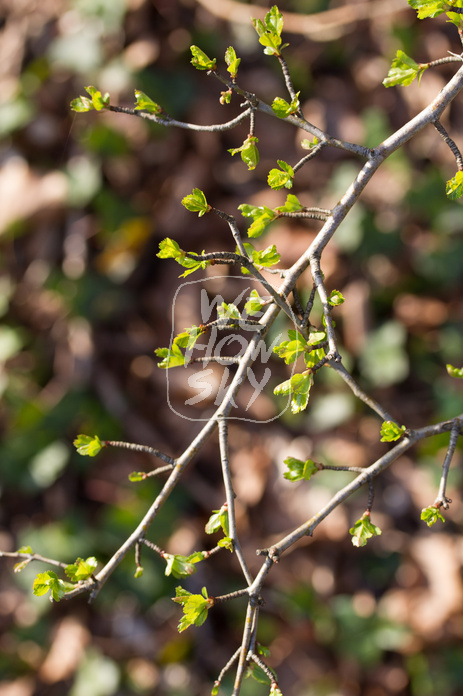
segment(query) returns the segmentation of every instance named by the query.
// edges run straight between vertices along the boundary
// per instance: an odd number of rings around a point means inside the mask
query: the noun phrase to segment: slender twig
[[[329,366],[339,374],[349,387],[354,394],[381,417],[383,421],[392,421],[397,423],[396,419],[391,416],[387,410],[371,397],[364,392],[341,362],[332,361]]]
[[[35,561],[41,562],[58,567],[64,569],[70,564],[63,562],[48,558],[36,553],[27,553],[18,551],[14,552],[8,552],[0,550],[0,557],[11,558],[24,561],[28,563]]]
[[[293,171],[296,172],[300,169],[307,163],[315,157],[323,148],[327,146],[328,143],[326,141],[322,141],[314,146],[308,154],[299,160],[293,167]]]
[[[104,444],[108,446],[119,448],[128,449],[128,450],[146,453],[153,455],[171,465],[172,467],[175,463],[175,459],[152,447],[138,444],[134,443],[130,443],[121,441],[105,441]]]
[[[219,439],[221,463],[228,510],[230,536],[233,542],[234,549],[244,575],[248,585],[252,584],[253,580],[242,551],[237,532],[235,510],[235,496],[232,485],[229,461],[228,444],[228,425],[226,419],[219,419]]]
[[[369,514],[371,512],[373,505],[375,492],[374,487],[374,483],[372,479],[369,479],[368,482],[369,493],[368,497],[368,501],[366,510]]]
[[[436,129],[441,136],[444,141],[448,146],[452,152],[455,158],[457,165],[459,171],[463,171],[463,159],[460,151],[456,144],[453,140],[448,134],[446,130],[439,120],[437,120],[432,123]]]
[[[284,78],[286,87],[290,96],[291,100],[292,101],[296,99],[296,93],[293,85],[291,76],[285,59],[282,54],[277,55]],[[302,115],[299,108],[298,113]]]
[[[234,217],[222,211],[212,207],[211,210],[220,217],[228,222],[232,235],[241,255],[246,258],[250,258],[246,250],[242,241],[241,236],[236,221]]]
[[[251,115],[252,111],[250,108],[240,114],[235,118],[223,124],[207,125],[201,125],[193,124],[176,120],[165,114],[158,116],[149,112],[141,110],[136,110],[132,108],[113,105],[105,107],[112,112],[123,113],[135,116],[152,121],[160,125],[201,132],[220,132],[230,130],[237,126],[240,123]]]
[[[442,468],[442,474],[438,494],[434,504],[441,506],[445,509],[449,508],[450,499],[446,497],[446,491],[447,483],[450,467],[455,451],[462,424],[459,418],[455,418],[450,434],[450,439],[449,444]]]
[[[312,311],[316,293],[316,289],[315,284],[312,288],[309,299],[307,303],[305,311],[303,315],[301,323],[303,327],[307,327],[308,325],[311,312]]]
[[[248,656],[255,633],[255,625],[258,612],[258,605],[250,599],[248,603],[244,627],[242,642],[240,650],[238,667],[237,668],[232,696],[239,696],[247,662],[248,662]]]
[[[331,214],[330,210],[319,208],[309,208],[299,211],[278,211],[278,217],[294,218],[301,219],[305,218],[319,220],[325,222]]]

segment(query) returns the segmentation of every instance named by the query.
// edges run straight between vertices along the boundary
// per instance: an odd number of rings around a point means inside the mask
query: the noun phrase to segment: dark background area
[[[301,134],[279,120],[256,116],[261,161],[254,173],[227,152],[246,138],[247,124],[225,134],[204,134],[166,128],[117,113],[72,114],[68,104],[90,84],[110,93],[112,104],[133,105],[133,89],[142,89],[176,119],[205,124],[224,122],[240,113],[239,99],[220,106],[220,83],[191,67],[189,45],[196,44],[223,65],[224,50],[232,43],[241,59],[238,83],[268,101],[287,96],[277,61],[263,54],[251,25],[229,22],[230,5],[216,0],[217,17],[193,0],[2,0],[0,19],[0,430],[0,549],[12,551],[27,543],[38,553],[67,562],[94,554],[103,563],[133,530],[162,484],[156,480],[130,484],[128,473],[154,467],[148,456],[126,451],[107,450],[94,459],[79,457],[71,443],[79,432],[148,444],[176,457],[200,430],[200,423],[179,418],[167,405],[166,374],[155,366],[154,349],[169,345],[179,265],[156,258],[159,242],[168,236],[190,251],[234,249],[227,225],[216,217],[188,214],[179,201],[198,186],[212,205],[236,216],[243,233],[247,224],[236,209],[241,202],[273,207],[284,202],[285,194],[269,190],[265,177],[278,158],[294,164],[302,157]],[[455,696],[463,690],[462,608],[463,511],[457,455],[450,479],[451,506],[444,525],[428,530],[420,520],[420,510],[434,501],[449,436],[428,439],[398,461],[377,483],[373,520],[384,532],[364,549],[353,549],[348,530],[366,507],[366,490],[333,513],[307,541],[285,556],[269,577],[259,635],[286,696]],[[364,388],[410,428],[457,416],[463,409],[461,384],[447,376],[445,363],[462,366],[462,203],[445,200],[445,182],[456,172],[453,157],[434,129],[428,128],[382,166],[324,254],[322,264],[328,287],[342,290],[347,302],[335,312],[345,359]],[[191,696],[208,693],[215,678],[241,641],[244,600],[217,607],[202,628],[177,633],[180,610],[171,600],[179,581],[164,576],[165,563],[144,550],[142,579],[134,580],[134,557],[127,557],[91,607],[83,599],[54,605],[32,595],[32,578],[46,567],[38,563],[13,577],[13,561],[1,561],[0,618],[0,696],[145,694]],[[404,1],[402,7],[333,28],[331,38],[288,34],[287,61],[307,118],[334,135],[372,147],[429,103],[455,69],[450,65],[424,75],[421,86],[386,90],[381,84],[398,47],[422,62],[460,50],[457,31],[442,18],[418,22]],[[318,379],[308,411],[296,417],[286,414],[269,424],[234,422],[230,428],[231,454],[240,536],[253,571],[261,566],[254,550],[268,545],[314,514],[350,477],[328,471],[306,485],[283,480],[284,458],[291,455],[341,465],[367,466],[388,449],[379,442],[380,422],[329,372]],[[224,502],[217,442],[214,436],[192,463],[148,536],[171,553],[187,554],[215,543],[203,531],[208,517]],[[297,175],[294,190],[304,205],[333,207],[361,166],[354,157],[326,149]],[[305,250],[321,225],[315,222],[278,221],[256,245],[259,249],[275,243],[286,268]],[[225,551],[199,566],[197,574],[182,585],[197,593],[204,584],[213,595],[243,587],[235,559]],[[296,0],[278,3],[283,13],[316,13],[335,9],[339,3]],[[175,331],[197,322],[198,302],[193,294],[175,307]],[[442,121],[458,144],[463,134],[463,101],[458,97]],[[281,406],[269,388],[256,402],[253,414],[262,421]],[[212,266],[205,276],[209,289],[233,297],[234,285],[216,277],[228,271]],[[189,394],[183,371],[170,373],[170,398],[180,406]],[[247,679],[242,696],[266,694],[269,688]],[[272,363],[276,381],[288,375],[284,365]],[[349,2],[354,19],[362,3]]]

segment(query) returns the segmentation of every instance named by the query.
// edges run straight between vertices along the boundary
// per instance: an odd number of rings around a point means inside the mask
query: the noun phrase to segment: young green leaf
[[[219,101],[222,105],[231,103],[232,91],[230,88],[229,90],[223,91],[219,94],[221,94]]]
[[[201,70],[207,70],[207,71],[216,69],[216,59],[211,59],[200,49],[197,46],[193,45],[190,48],[192,55],[191,63],[196,69]]]
[[[53,601],[60,601],[66,593],[74,589],[76,585],[64,581],[58,578],[58,576],[52,571],[47,571],[38,574],[35,579],[33,585],[33,594],[36,596],[42,596],[46,594],[50,591]]]
[[[259,36],[259,42],[265,47],[264,54],[279,56],[281,52],[288,44],[281,45],[281,33],[283,26],[283,18],[277,6],[273,6],[266,15],[264,22],[254,18],[252,21],[254,27]]]
[[[222,529],[226,537],[230,536],[229,535],[229,524],[228,507],[226,503],[218,510],[214,510],[205,527],[206,534],[211,534],[218,531]]]
[[[178,345],[174,340],[171,348],[159,348],[154,351],[157,357],[161,358],[161,360],[158,364],[158,368],[167,369],[174,367],[185,365],[185,356]]]
[[[231,45],[225,52],[225,61],[227,65],[227,70],[230,74],[233,79],[235,79],[237,74],[238,69],[241,59],[237,58],[235,50]]]
[[[433,18],[438,16],[444,12],[450,3],[445,4],[443,0],[407,0],[408,4],[414,9],[417,10],[417,15],[419,19],[429,18]]]
[[[137,579],[139,578],[143,575],[144,569],[142,566],[138,565],[134,574],[134,578]]]
[[[156,103],[142,91],[136,89],[135,91],[136,103],[135,110],[141,110],[158,115],[162,113],[163,111],[162,107]]]
[[[370,519],[370,513],[366,512],[355,524],[349,531],[352,536],[352,544],[357,547],[362,547],[366,545],[368,540],[369,539],[374,536],[378,536],[382,533],[381,529],[373,524]]]
[[[289,470],[283,474],[284,478],[293,482],[301,480],[310,480],[311,476],[320,471],[320,466],[312,460],[310,459],[304,462],[303,461],[292,457],[288,457],[284,461]]]
[[[252,290],[248,299],[248,300],[245,304],[245,311],[248,316],[252,316],[261,313],[262,308],[265,306],[264,301],[260,297],[256,290]]]
[[[71,581],[76,583],[87,579],[92,576],[98,564],[96,557],[89,557],[85,560],[79,558],[72,564],[66,566],[65,571],[66,575],[70,578]]]
[[[226,548],[228,550],[233,554],[234,548],[233,542],[231,538],[227,536],[226,536],[224,537],[218,541],[217,545],[222,548]]]
[[[182,632],[192,625],[199,626],[203,624],[207,617],[208,610],[213,606],[213,599],[208,597],[207,590],[203,587],[201,595],[191,593],[181,587],[176,587],[176,596],[173,601],[183,605],[183,610],[184,614],[178,625],[178,631]]]
[[[462,196],[463,196],[463,171],[458,171],[451,179],[446,182],[446,194],[448,198],[452,200],[456,200]]]
[[[210,265],[210,261],[204,260],[200,260],[196,261],[194,257],[199,255],[194,252],[189,252],[189,255],[179,247],[178,243],[168,237],[159,243],[160,250],[157,255],[160,258],[173,258],[180,265],[189,269],[179,276],[184,277],[201,268],[203,269]]]
[[[135,471],[130,473],[128,477],[129,481],[133,482],[137,482],[145,480],[147,478],[147,474],[144,472],[135,472]],[[161,350],[163,349],[159,349],[157,350]]]
[[[232,320],[239,321],[241,318],[240,312],[236,305],[232,303],[228,304],[224,302],[219,306],[217,306],[217,312],[219,319],[226,321]]]
[[[308,139],[303,139],[300,144],[303,149],[305,149],[309,150],[314,148],[319,142],[318,138],[314,137],[313,142]]]
[[[275,245],[272,245],[261,251],[255,251],[252,256],[254,264],[261,267],[267,268],[279,263],[281,257],[277,250]]]
[[[273,352],[277,354],[280,358],[284,359],[286,364],[292,364],[300,355],[304,353],[307,348],[307,341],[297,330],[289,330],[288,332],[289,340],[281,343],[273,348]]]
[[[277,206],[274,211],[280,213],[287,212],[295,212],[303,210],[304,208],[298,199],[294,194],[287,194],[287,198],[285,204],[281,206]]]
[[[383,81],[383,85],[386,87],[390,87],[398,85],[405,86],[410,85],[418,76],[418,81],[420,82],[422,75],[428,66],[417,63],[405,53],[401,50],[397,50],[396,56],[393,61],[387,77]]]
[[[241,146],[238,148],[229,149],[228,151],[233,156],[238,153],[240,153],[242,161],[245,163],[249,170],[255,169],[259,161],[259,154],[257,146],[258,138],[254,136],[248,136]]]
[[[439,520],[444,523],[445,519],[440,512],[439,508],[435,505],[432,505],[422,509],[421,514],[421,520],[426,522],[427,526],[430,527],[432,526]]]
[[[172,555],[167,553],[162,556],[167,563],[165,571],[165,575],[167,576],[171,575],[177,579],[184,577],[187,577],[193,574],[197,571],[195,564],[190,562],[188,557],[180,555]]]
[[[272,210],[265,206],[254,206],[247,204],[240,204],[238,207],[244,217],[249,217],[253,218],[253,222],[248,229],[248,236],[251,238],[259,237],[270,223],[277,218],[277,214]]]
[[[309,397],[310,389],[313,384],[313,375],[310,373],[297,373],[289,379],[275,387],[274,392],[275,395],[291,395],[291,412],[294,414],[298,413],[306,409]]]
[[[205,195],[200,189],[194,188],[192,193],[184,197],[181,202],[186,209],[191,212],[198,212],[198,216],[200,217],[211,210],[211,206],[207,202]]]
[[[76,98],[70,102],[70,106],[71,110],[79,113],[83,112],[87,112],[93,110],[94,108],[92,100],[85,96],[81,96]]]
[[[269,173],[267,181],[270,187],[274,190],[279,190],[283,188],[292,188],[294,176],[294,171],[292,167],[284,161],[278,160],[279,169],[274,168]]]
[[[295,96],[291,103],[286,102],[283,98],[277,97],[274,100],[272,104],[272,110],[278,118],[282,118],[283,119],[297,112],[300,106],[299,97],[300,91]]]
[[[382,424],[380,433],[381,435],[381,442],[392,442],[400,439],[406,430],[406,425],[399,426],[395,422],[391,421],[384,421]]]
[[[447,364],[446,367],[448,374],[452,377],[456,378],[463,379],[463,368],[457,368],[451,365],[452,364]]]
[[[108,107],[110,102],[110,96],[108,92],[103,96],[94,86],[89,86],[84,88],[90,96],[92,100],[93,107],[98,111]]]
[[[27,557],[26,559],[14,565],[13,570],[14,573],[18,573],[22,571],[29,564],[32,559]],[[30,546],[21,546],[17,551],[17,553],[24,554],[28,554],[32,555],[33,554],[32,550]]]
[[[338,306],[344,303],[345,299],[341,292],[337,290],[332,290],[328,299],[328,303],[332,306]]]
[[[80,455],[85,456],[95,457],[106,445],[100,440],[98,436],[90,436],[81,434],[76,437],[73,443],[77,450]]]

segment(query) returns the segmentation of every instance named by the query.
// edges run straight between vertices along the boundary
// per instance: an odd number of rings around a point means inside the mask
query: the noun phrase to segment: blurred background
[[[0,1],[0,429],[0,549],[12,551],[27,543],[37,553],[68,562],[93,554],[104,563],[134,529],[162,482],[129,483],[130,471],[150,470],[156,462],[139,453],[106,450],[95,459],[79,457],[71,445],[78,432],[150,445],[176,457],[202,426],[180,418],[166,406],[166,372],[156,369],[155,348],[169,345],[171,333],[197,322],[198,299],[190,292],[171,314],[181,267],[156,257],[159,242],[169,235],[190,251],[234,249],[227,225],[215,217],[189,214],[179,203],[195,187],[202,188],[211,204],[236,216],[243,232],[248,224],[236,210],[239,203],[280,206],[286,195],[268,189],[265,176],[279,158],[294,165],[304,153],[299,144],[304,136],[280,121],[257,115],[260,162],[254,173],[227,152],[246,138],[247,124],[223,134],[168,129],[133,117],[110,113],[74,114],[68,104],[90,84],[111,93],[111,103],[132,106],[134,88],[143,90],[175,118],[200,124],[220,123],[240,114],[239,99],[220,106],[220,83],[191,67],[189,46],[195,43],[222,65],[225,49],[232,43],[241,59],[238,84],[268,101],[287,96],[277,62],[264,55],[248,18],[262,15],[272,3],[187,0],[4,0]],[[353,549],[348,530],[366,508],[366,490],[329,516],[311,538],[286,555],[269,576],[259,635],[286,696],[457,696],[463,689],[461,454],[457,453],[450,479],[451,506],[445,524],[430,530],[419,519],[421,509],[435,501],[448,435],[427,440],[403,457],[377,483],[373,520],[384,532],[364,549]],[[433,128],[428,128],[382,166],[322,257],[327,287],[342,290],[347,302],[335,312],[346,362],[364,388],[410,428],[456,416],[463,411],[462,385],[446,375],[445,364],[463,365],[463,223],[461,203],[445,200],[445,181],[455,174],[454,158]],[[203,627],[177,633],[180,610],[171,600],[179,581],[164,576],[165,563],[144,550],[144,575],[136,581],[134,557],[127,557],[91,607],[84,598],[58,605],[32,595],[32,578],[47,567],[37,563],[14,577],[12,561],[0,564],[0,696],[102,696],[121,695],[197,696],[205,694],[241,641],[244,601],[218,606]],[[406,3],[285,0],[279,3],[291,31],[286,56],[306,117],[335,136],[372,147],[429,103],[455,71],[450,65],[424,75],[421,86],[386,90],[381,84],[398,47],[421,63],[460,50],[457,31],[442,18],[420,22]],[[352,476],[325,471],[307,485],[284,481],[284,457],[314,458],[330,464],[366,466],[388,449],[379,442],[380,422],[329,371],[319,375],[308,412],[264,424],[235,422],[230,426],[232,467],[242,545],[254,571],[261,566],[254,549],[265,547],[313,515]],[[205,521],[224,501],[216,437],[200,453],[163,509],[148,538],[172,553],[188,554],[216,543],[204,534]],[[337,151],[326,150],[298,173],[293,191],[304,205],[334,206],[362,164]],[[220,594],[243,587],[236,561],[225,551],[202,564],[184,587]],[[285,220],[274,224],[256,246],[276,244],[286,268],[308,247],[320,223]],[[287,376],[286,366],[274,363],[270,386],[254,405],[255,420],[264,420],[281,408],[270,388]],[[453,139],[463,142],[463,101],[459,97],[442,119]],[[222,266],[203,276],[211,292],[233,293]],[[181,404],[189,394],[184,374],[171,371],[170,399]],[[268,687],[248,678],[242,696],[268,694]],[[231,693],[231,677],[224,678],[224,693]]]

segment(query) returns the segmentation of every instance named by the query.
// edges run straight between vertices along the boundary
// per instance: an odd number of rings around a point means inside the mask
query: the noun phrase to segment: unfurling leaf
[[[136,570],[134,574],[134,578],[137,579],[141,577],[143,575],[144,569],[142,566],[138,565],[137,564]]]
[[[192,625],[199,626],[203,624],[207,617],[208,610],[212,607],[214,602],[212,598],[209,598],[205,587],[202,588],[202,594],[192,594],[181,587],[176,587],[176,596],[173,601],[183,605],[183,610],[184,614],[178,625],[178,631],[182,632]]]
[[[349,531],[352,536],[352,544],[357,547],[362,547],[366,545],[368,540],[369,539],[374,536],[378,536],[382,533],[381,529],[373,524],[370,519],[370,513],[366,512],[355,524]]]
[[[254,18],[252,21],[254,27],[259,36],[259,42],[265,47],[264,54],[279,56],[281,52],[288,44],[281,45],[281,32],[283,28],[283,18],[277,6],[273,6],[266,15],[264,21]]]
[[[387,76],[383,81],[383,86],[388,87],[399,85],[404,86],[410,85],[416,78],[420,81],[423,74],[428,66],[425,64],[418,64],[404,52],[398,49]]]
[[[451,179],[446,182],[446,196],[452,200],[456,200],[462,196],[463,196],[463,171],[458,171]]]
[[[422,509],[421,514],[421,520],[426,522],[427,526],[430,527],[432,526],[439,520],[444,523],[445,519],[440,512],[439,508],[435,505],[432,505]]]
[[[309,372],[304,373],[298,373],[294,375],[289,379],[275,387],[274,392],[275,395],[291,395],[291,412],[294,414],[298,413],[306,409],[309,397],[310,389],[313,384],[313,375]]]
[[[196,69],[201,70],[216,70],[216,59],[211,59],[200,49],[197,46],[193,45],[190,48],[192,55],[191,63]]]
[[[417,11],[419,19],[430,18],[436,17],[443,13],[450,3],[445,4],[444,0],[407,0],[408,4]]]
[[[248,316],[252,316],[258,314],[260,314],[262,309],[265,305],[265,301],[261,298],[256,290],[252,290],[247,302],[245,304],[245,311]]]
[[[85,560],[77,558],[74,564],[66,565],[65,572],[72,582],[79,582],[87,579],[91,577],[98,564],[98,563],[95,557],[90,557]]]
[[[103,97],[102,93],[92,86],[89,86],[84,88],[91,97],[93,106],[97,111],[99,111],[109,106],[110,100],[110,96],[107,92]]]
[[[197,569],[194,564],[195,563],[190,562],[189,557],[187,557],[180,555],[163,554],[163,557],[167,564],[166,566],[165,575],[167,576],[171,575],[176,578],[187,577],[195,573]]]
[[[225,60],[227,64],[227,70],[230,74],[233,79],[236,78],[238,67],[242,59],[237,58],[235,50],[231,45],[225,52]]]
[[[269,173],[267,180],[270,187],[274,190],[279,190],[283,188],[291,188],[293,184],[294,174],[294,170],[289,164],[282,160],[278,160],[279,169],[272,169]]]
[[[288,457],[284,461],[289,470],[283,474],[284,478],[293,482],[301,480],[309,481],[311,477],[321,469],[321,465],[319,465],[310,459],[303,461],[292,457]]]
[[[169,238],[166,238],[159,243],[160,250],[157,255],[161,259],[172,258],[182,266],[188,269],[179,277],[185,277],[191,273],[199,269],[203,269],[210,265],[210,261],[204,260],[197,260],[193,257],[199,256],[194,252],[186,252],[181,249],[176,241]]]
[[[238,153],[240,153],[242,161],[246,164],[249,170],[255,169],[259,161],[259,154],[257,146],[258,138],[254,136],[248,136],[241,146],[238,148],[229,149],[228,151],[233,156]]]
[[[328,303],[332,306],[338,306],[344,303],[345,299],[341,292],[337,290],[332,290],[328,299]]]
[[[221,528],[226,537],[230,536],[229,535],[229,524],[228,507],[226,503],[218,510],[214,510],[205,527],[206,534],[211,534],[220,530]]]
[[[381,442],[392,442],[398,440],[405,433],[406,429],[405,425],[400,426],[392,421],[384,421],[381,426]]]
[[[274,100],[271,106],[273,111],[277,117],[283,119],[297,112],[300,106],[299,97],[300,91],[295,96],[291,103],[286,102],[283,98],[277,97]]]
[[[288,332],[289,340],[281,343],[273,348],[273,352],[277,354],[280,358],[284,359],[286,364],[292,364],[307,348],[307,342],[303,335],[295,330],[289,330]]]
[[[100,452],[100,450],[106,446],[105,443],[101,442],[98,436],[90,436],[81,434],[76,437],[73,443],[76,448],[78,453],[83,456],[87,456],[94,457]]]
[[[198,212],[198,216],[200,217],[211,210],[211,206],[207,202],[205,195],[201,189],[194,188],[192,193],[184,197],[181,202],[186,209],[191,212]]]
[[[135,471],[130,473],[128,477],[131,482],[138,482],[146,479],[147,475],[145,472],[135,472]]]
[[[277,213],[265,206],[254,206],[247,204],[240,204],[238,207],[244,217],[249,217],[253,218],[253,222],[248,229],[248,236],[251,238],[259,237],[264,231],[268,225],[278,217]]]
[[[52,571],[46,571],[42,573],[39,573],[36,577],[33,584],[33,594],[36,596],[42,596],[46,594],[50,591],[53,601],[60,601],[66,593],[74,589],[75,585],[62,580]]]
[[[456,378],[463,379],[463,368],[457,368],[451,365],[452,364],[447,364],[446,367],[448,374],[452,377]]]
[[[93,110],[94,108],[92,100],[84,96],[80,96],[71,101],[70,106],[71,110],[79,113],[83,112],[87,112]]]
[[[155,102],[143,92],[139,90],[135,90],[136,103],[135,110],[143,110],[156,115],[162,114],[163,110],[161,106]]]
[[[297,198],[294,194],[288,194],[285,204],[281,206],[277,206],[274,211],[278,213],[289,212],[295,212],[303,210],[304,208]]]

